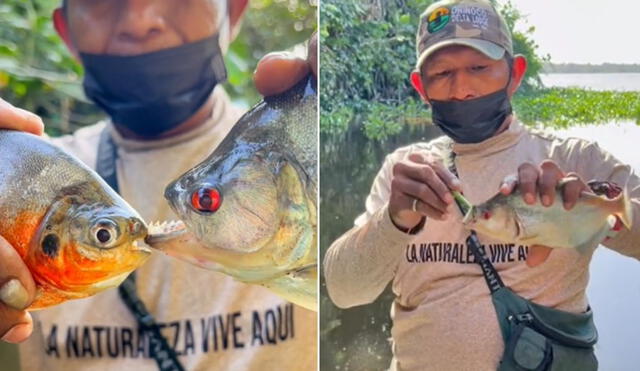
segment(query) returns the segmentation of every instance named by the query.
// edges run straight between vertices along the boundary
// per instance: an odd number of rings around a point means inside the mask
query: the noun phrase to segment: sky
[[[537,27],[532,37],[538,43],[540,55],[550,54],[553,63],[587,63],[598,64],[607,62],[614,63],[640,63],[640,1],[636,0],[512,0],[513,4],[527,17],[527,23],[518,28],[522,30],[531,26]]]

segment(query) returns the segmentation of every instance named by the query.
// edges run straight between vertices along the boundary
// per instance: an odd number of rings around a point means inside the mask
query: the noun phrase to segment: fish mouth
[[[463,217],[462,222],[465,225],[470,225],[475,223],[476,219],[476,207],[472,206]]]
[[[144,240],[147,245],[152,246],[160,244],[180,237],[187,233],[188,231],[184,222],[179,220],[175,221],[155,222],[148,225],[148,233]]]
[[[93,286],[93,289],[100,291],[118,286],[131,274],[132,271],[127,271],[112,277],[105,280],[96,282]]]
[[[139,244],[137,240],[135,241],[133,241],[131,245],[132,246],[132,250],[136,252],[140,252],[147,255],[150,254],[151,254],[152,250],[148,247],[143,244]]]

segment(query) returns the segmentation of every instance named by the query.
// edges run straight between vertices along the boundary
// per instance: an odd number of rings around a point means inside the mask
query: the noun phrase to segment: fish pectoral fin
[[[603,242],[610,230],[610,225],[606,222],[602,229],[597,233],[589,240],[580,245],[576,246],[575,247],[580,254],[584,254],[594,249]]]

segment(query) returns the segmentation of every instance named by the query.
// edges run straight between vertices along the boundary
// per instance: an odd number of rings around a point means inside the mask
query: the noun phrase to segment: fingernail
[[[28,295],[27,291],[18,279],[14,278],[5,283],[0,289],[0,300],[5,304],[17,310],[24,310],[28,305]]]
[[[26,323],[22,323],[14,326],[6,332],[4,336],[2,336],[1,340],[6,342],[13,343],[17,343],[22,341],[28,337],[31,331],[31,324]]]
[[[535,201],[535,197],[531,194],[529,193],[525,195],[525,201],[530,204],[534,203]]]
[[[454,200],[451,194],[449,193],[445,193],[444,197],[444,201],[448,204],[454,203],[453,202]]]
[[[543,205],[548,206],[549,206],[551,201],[549,196],[547,195],[543,195],[542,197],[542,201]]]
[[[461,187],[461,182],[456,178],[455,177],[452,181],[452,186],[457,188]]]

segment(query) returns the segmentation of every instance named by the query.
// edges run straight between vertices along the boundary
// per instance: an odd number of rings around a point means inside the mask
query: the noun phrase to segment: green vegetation
[[[103,116],[101,112],[86,101],[81,88],[82,67],[76,62],[54,31],[51,20],[52,11],[61,3],[57,0],[2,0],[0,4],[0,97],[19,107],[32,111],[43,117],[49,133],[54,135],[71,132],[79,127],[94,123]],[[246,106],[253,104],[259,100],[259,96],[253,87],[252,74],[259,59],[268,52],[288,49],[308,39],[316,26],[316,6],[314,0],[252,0],[244,19],[241,31],[225,57],[229,75],[228,82],[225,86],[232,99]]]
[[[640,93],[635,92],[594,91],[575,88],[546,88],[537,90],[515,97],[514,102],[515,110],[522,121],[528,124],[540,124],[560,128],[566,128],[571,125],[582,124],[599,124],[614,121],[635,121],[640,125]]]

